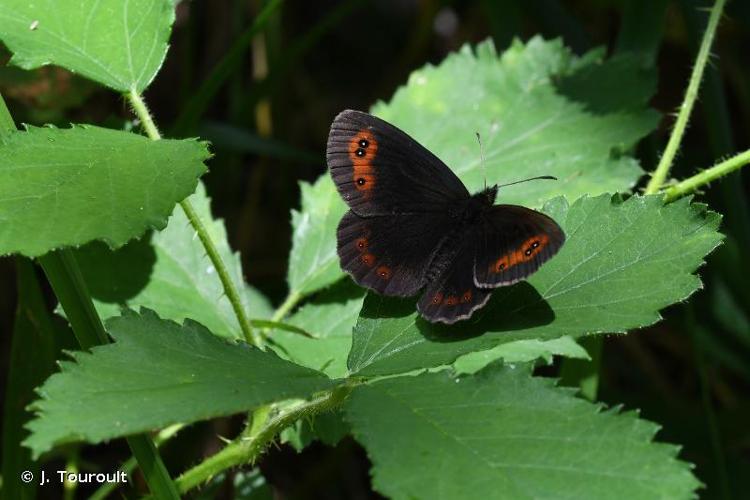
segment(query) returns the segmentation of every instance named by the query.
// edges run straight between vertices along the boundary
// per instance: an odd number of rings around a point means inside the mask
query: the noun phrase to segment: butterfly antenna
[[[536,180],[558,180],[557,178],[553,176],[546,175],[544,176],[539,176],[525,179],[508,183],[499,185],[497,187],[499,188],[517,184],[529,181]]]
[[[486,191],[487,187],[486,176],[486,171],[485,160],[483,152],[483,148],[480,135],[479,132],[475,132],[479,144],[480,152],[480,156],[483,176],[484,178],[484,188]]]

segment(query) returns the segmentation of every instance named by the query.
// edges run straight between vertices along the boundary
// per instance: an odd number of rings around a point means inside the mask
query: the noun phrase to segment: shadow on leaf
[[[551,323],[555,317],[554,312],[533,286],[526,282],[522,282],[510,287],[501,288],[494,291],[487,305],[475,313],[470,319],[450,325],[429,322],[419,316],[415,323],[421,334],[429,340],[439,342],[451,342],[464,340],[482,335],[487,332],[507,332],[527,329]]]
[[[432,342],[455,342],[477,337],[488,332],[509,332],[527,329],[551,323],[555,316],[554,312],[533,286],[526,282],[522,282],[515,285],[495,290],[486,306],[475,313],[470,319],[450,325],[428,322],[416,313],[416,298],[405,299],[379,296],[371,292],[361,312],[361,317],[370,320],[412,320],[421,335]]]
[[[155,250],[150,243],[151,234],[138,240],[134,240],[116,250],[111,250],[106,244],[97,241],[87,244],[76,251],[76,256],[80,264],[83,276],[93,297],[103,302],[112,303],[123,305],[147,286],[156,260]]]

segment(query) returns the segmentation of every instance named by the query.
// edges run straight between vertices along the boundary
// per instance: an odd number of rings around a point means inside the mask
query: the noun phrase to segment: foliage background
[[[377,99],[388,99],[412,71],[428,62],[436,63],[465,43],[492,37],[500,52],[516,37],[559,37],[578,54],[602,44],[609,50],[647,51],[655,46],[659,88],[651,104],[665,115],[658,130],[639,144],[637,154],[645,170],[653,170],[670,127],[670,114],[680,103],[706,18],[703,1],[532,0],[528,2],[408,0],[287,2],[242,57],[243,63],[204,112],[194,120],[184,120],[184,113],[203,79],[257,12],[261,1],[180,2],[165,65],[145,95],[167,137],[198,135],[213,142],[210,172],[204,177],[216,216],[226,219],[230,244],[241,253],[246,277],[277,304],[285,295],[284,281],[291,236],[288,210],[299,205],[298,179],[313,180],[324,170],[325,139],[332,117],[343,108],[368,109]],[[693,297],[691,306],[675,306],[665,311],[666,321],[627,337],[607,337],[601,359],[599,400],[642,409],[642,416],[664,426],[658,440],[685,444],[683,459],[695,463],[707,498],[726,498],[750,488],[750,399],[750,294],[745,277],[750,275],[750,212],[746,199],[748,183],[735,174],[709,188],[704,198],[725,216],[723,228],[728,243],[712,255],[701,274],[707,289]],[[750,3],[735,0],[729,3],[715,43],[713,61],[672,176],[685,177],[717,158],[750,147],[750,71],[746,63],[750,42]],[[0,67],[0,89],[18,123],[98,123],[120,128],[131,116],[124,102],[111,92],[53,66],[30,72]],[[367,457],[350,437],[332,448],[317,443],[299,454],[286,445],[274,449],[261,461],[260,468],[277,491],[288,497],[368,498],[378,496],[370,490]],[[166,461],[184,469],[183,459],[213,452],[213,435],[236,435],[236,418],[192,426],[193,439],[183,439],[162,451]],[[0,388],[4,389],[16,295],[13,260],[3,258],[0,262]],[[129,454],[123,447],[88,447],[84,459],[114,466]],[[559,365],[543,368],[543,374],[559,375]]]

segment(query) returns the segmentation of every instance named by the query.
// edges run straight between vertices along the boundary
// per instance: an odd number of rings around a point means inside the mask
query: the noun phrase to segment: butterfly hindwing
[[[472,269],[474,260],[476,241],[472,233],[455,242],[459,247],[447,254],[449,258],[445,260],[445,270],[428,285],[417,303],[417,309],[424,318],[431,322],[439,322],[450,324],[460,320],[469,318],[474,312],[486,304],[490,296],[490,290],[477,287],[473,278]]]
[[[342,269],[348,272],[359,285],[372,289],[381,294],[391,296],[413,296],[426,284],[426,275],[434,254],[439,247],[451,223],[447,216],[436,215],[429,218],[416,215],[400,214],[385,216],[361,217],[350,210],[344,216],[339,224],[337,232],[337,249]]]
[[[379,215],[389,215],[395,213],[425,213],[445,210],[445,205],[469,198],[468,191],[452,171],[438,158],[401,130],[374,116],[354,110],[345,110],[336,117],[331,126],[327,146],[327,162],[333,179],[342,197],[352,210],[360,216]]]
[[[513,284],[526,278],[533,273],[545,262],[555,255],[565,241],[565,236],[562,230],[554,220],[544,214],[524,207],[513,205],[495,205],[486,212],[479,230],[478,242],[474,264],[474,278],[477,285],[484,288],[490,288]]]

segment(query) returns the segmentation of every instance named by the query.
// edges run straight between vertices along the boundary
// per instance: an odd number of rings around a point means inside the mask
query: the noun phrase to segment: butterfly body
[[[564,234],[555,221],[541,213],[516,205],[494,205],[499,187],[492,186],[471,196],[463,184],[443,162],[398,128],[369,114],[348,110],[339,114],[332,124],[328,142],[327,159],[330,172],[339,192],[350,208],[341,220],[337,232],[337,249],[342,268],[360,285],[389,296],[411,296],[423,291],[416,308],[428,321],[450,323],[470,317],[474,311],[485,305],[493,288],[512,284],[525,278],[556,253],[564,242]]]

